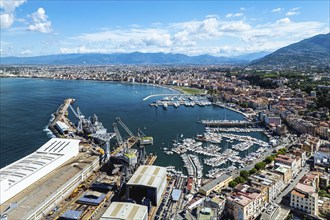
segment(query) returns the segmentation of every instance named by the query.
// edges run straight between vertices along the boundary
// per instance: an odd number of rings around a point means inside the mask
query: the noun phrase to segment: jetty
[[[250,126],[254,124],[253,122],[245,120],[202,120],[198,122],[210,127],[221,126]]]
[[[190,94],[152,94],[154,95],[150,95],[144,98],[143,101],[145,101],[149,99],[150,98],[154,97],[169,96],[193,96]]]

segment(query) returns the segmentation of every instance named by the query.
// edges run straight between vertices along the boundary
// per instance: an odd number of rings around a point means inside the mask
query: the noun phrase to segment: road
[[[269,151],[264,152],[262,156],[254,161],[253,163],[248,165],[243,168],[238,169],[238,171],[232,172],[228,175],[230,175],[234,178],[238,177],[239,175],[240,177],[240,171],[245,170],[249,171],[250,170],[253,168],[254,168],[255,164],[261,162],[267,157],[271,155],[274,149],[270,148],[272,149],[267,150]]]
[[[286,148],[286,149],[290,146],[296,143],[298,141],[293,141],[295,142],[283,144],[278,146],[275,148],[271,148],[264,152],[262,156],[254,161],[254,163],[248,165],[243,168],[241,168],[237,171],[236,172],[232,172],[230,175],[234,177],[232,178],[235,178],[239,176],[239,172],[243,170],[252,170],[250,169],[254,168],[255,164],[263,161],[267,157],[271,155],[272,155],[274,150],[278,150],[282,148]]]
[[[284,196],[288,194],[296,185],[303,176],[304,175],[309,171],[309,168],[307,164],[306,166],[302,168],[302,169],[294,179],[289,184],[278,196],[275,200],[276,203],[279,204]]]

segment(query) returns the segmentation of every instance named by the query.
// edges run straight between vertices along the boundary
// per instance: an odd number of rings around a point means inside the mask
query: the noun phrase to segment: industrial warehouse
[[[148,218],[148,210],[146,206],[131,203],[121,202],[113,202],[102,216],[100,220],[123,220],[127,219],[142,220],[147,220]]]
[[[127,184],[128,189],[129,197],[141,205],[143,203],[143,199],[149,200],[156,207],[159,203],[166,186],[166,168],[162,167],[154,166],[149,166],[141,165],[130,179]]]
[[[5,202],[35,182],[60,166],[75,156],[79,154],[79,140],[65,139],[53,138],[45,144],[35,152],[5,167],[0,170],[1,180],[1,194],[0,196],[1,204]]]
[[[85,153],[79,153],[79,140],[55,138],[54,137],[35,152],[5,167],[0,170],[1,178],[1,203],[0,210],[2,214],[6,211],[8,219],[39,219],[46,213],[50,212],[61,200],[67,196],[83,181],[90,176],[93,171],[99,169],[99,156],[92,156]]]

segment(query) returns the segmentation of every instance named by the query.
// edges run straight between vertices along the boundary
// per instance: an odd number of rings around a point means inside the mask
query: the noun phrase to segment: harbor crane
[[[120,133],[116,123],[113,123],[114,132],[115,132],[118,144],[120,145],[118,146],[122,146],[124,143],[123,139]]]
[[[145,134],[139,127],[138,130],[138,134],[139,144],[142,145],[153,145],[153,137],[147,136]]]
[[[131,131],[126,125],[120,118],[121,117],[117,117],[116,120],[124,129],[128,134],[129,134],[130,138],[135,138],[134,134],[131,132]]]
[[[77,111],[75,111],[73,107],[70,104],[69,106],[71,110],[75,116],[79,121],[78,120],[77,131],[79,133],[83,133],[83,122],[85,119],[85,117],[81,112],[79,108],[80,107],[77,107]]]

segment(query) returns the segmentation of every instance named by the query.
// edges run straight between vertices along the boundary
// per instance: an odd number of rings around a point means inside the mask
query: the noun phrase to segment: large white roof
[[[147,210],[147,206],[140,205],[132,203],[118,202],[112,202],[104,214],[102,215],[101,220],[114,219],[126,220],[127,219],[142,220],[147,219],[146,217],[148,212]]]
[[[130,185],[141,185],[155,188],[159,187],[164,180],[164,179],[166,175],[166,169],[167,168],[163,167],[148,165],[141,165],[136,171],[127,184]]]
[[[73,150],[73,145],[79,144],[79,140],[67,139],[53,138],[42,146],[35,152],[9,165],[5,167],[0,170],[0,178],[8,178],[10,183],[15,183],[20,181],[35,172],[51,163],[60,157],[66,154],[68,151]]]
[[[1,169],[0,170],[1,193],[3,194],[12,187],[16,185],[20,185],[19,189],[15,189],[16,192],[22,190],[22,187],[28,187],[32,182],[37,180],[65,162],[79,153],[79,140],[69,139],[53,138],[46,143],[36,151],[25,157]],[[30,178],[31,180],[25,181]],[[31,179],[33,175],[33,180]]]

